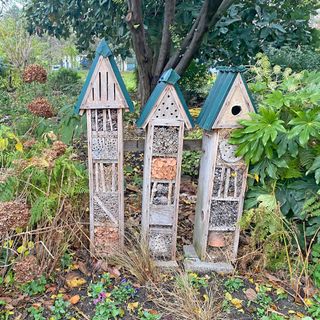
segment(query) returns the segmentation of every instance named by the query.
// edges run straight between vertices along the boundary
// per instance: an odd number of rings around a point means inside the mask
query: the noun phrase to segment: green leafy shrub
[[[75,94],[80,92],[81,88],[81,78],[80,74],[76,71],[71,69],[62,68],[57,71],[53,72],[50,74],[48,79],[49,85],[53,90],[60,91],[64,93]]]
[[[252,216],[254,229],[251,234],[253,239],[258,243],[257,235],[263,237],[264,244],[269,243],[269,248],[265,247],[270,254],[266,254],[267,264],[278,268],[287,266],[292,271],[290,262],[296,258],[297,268],[308,269],[307,263],[302,262],[301,252],[307,253],[313,244],[320,241],[319,233],[320,223],[319,197],[320,167],[319,157],[320,153],[320,72],[306,71],[294,74],[290,68],[284,69],[277,65],[272,67],[267,57],[260,54],[256,64],[250,71],[255,80],[250,85],[258,103],[259,114],[251,114],[251,119],[239,121],[243,127],[233,132],[230,142],[239,146],[236,154],[243,157],[250,166],[249,177],[249,191],[247,195],[246,208],[255,208],[254,211],[249,211],[247,215],[249,221]],[[282,214],[278,219],[274,219],[273,214],[279,210]],[[290,237],[295,239],[293,245],[289,245]],[[282,254],[274,255],[275,251]]]
[[[23,284],[22,291],[30,296],[32,296],[44,293],[45,291],[45,286],[47,283],[46,278],[43,276],[42,275],[39,279],[35,280],[32,281],[24,285]]]
[[[201,152],[199,151],[185,151],[183,152],[182,161],[182,174],[187,175],[188,175],[195,178],[198,176],[199,172],[199,168],[201,156]]]
[[[295,71],[298,72],[305,70],[312,71],[316,71],[314,70],[320,71],[320,53],[311,48],[304,46],[296,49],[288,46],[284,46],[280,48],[271,47],[266,50],[266,53],[269,58],[271,63],[275,65],[279,65],[284,68],[289,67]]]

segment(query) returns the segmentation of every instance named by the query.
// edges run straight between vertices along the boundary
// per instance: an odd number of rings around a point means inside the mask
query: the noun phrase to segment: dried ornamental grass
[[[163,310],[163,311],[174,319],[183,319],[204,320],[221,319],[221,305],[222,299],[218,286],[211,286],[204,295],[201,293],[189,282],[188,274],[180,273],[177,276],[176,282],[172,288],[151,287],[151,289],[156,296],[154,300],[154,303]]]
[[[31,113],[32,113],[37,116],[46,118],[50,118],[54,116],[53,108],[51,104],[48,101],[48,100],[42,97],[39,97],[32,101],[27,107]]]
[[[22,228],[27,226],[30,218],[30,214],[28,206],[18,201],[12,201],[10,202],[0,202],[0,236],[5,235],[8,231],[13,230],[17,228]]]
[[[39,83],[45,83],[47,80],[47,71],[41,66],[36,64],[32,64],[28,66],[27,66],[24,71],[23,74],[23,81],[26,83],[38,82]]]

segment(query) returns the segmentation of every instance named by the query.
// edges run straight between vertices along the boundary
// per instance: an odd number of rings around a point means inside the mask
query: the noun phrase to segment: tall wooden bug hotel
[[[232,131],[236,128],[240,127],[239,120],[249,118],[249,112],[255,112],[255,108],[245,81],[241,73],[242,69],[238,68],[221,68],[218,74],[217,79],[213,86],[197,120],[199,126],[204,129],[202,145],[203,154],[201,159],[197,197],[193,245],[185,247],[185,254],[187,258],[185,265],[189,269],[204,271],[219,271],[228,272],[232,271],[231,263],[236,259],[239,240],[239,220],[242,214],[248,168],[242,158],[234,155],[237,147],[228,143]]]
[[[184,99],[177,82],[180,77],[174,70],[170,69],[163,74],[143,109],[140,117],[137,122],[138,127],[146,128],[146,135],[144,161],[143,195],[142,212],[142,235],[147,242],[152,255],[160,265],[170,267],[175,265],[178,212],[179,200],[181,166],[183,143],[183,139],[185,127],[189,129],[193,126],[193,122]]]
[[[107,255],[123,244],[124,224],[123,166],[123,111],[128,109],[133,112],[133,105],[116,64],[112,53],[105,40],[102,40],[98,46],[94,60],[76,106],[76,112],[81,114],[86,113],[87,123],[88,157],[90,199],[90,228],[91,250],[98,255]]]

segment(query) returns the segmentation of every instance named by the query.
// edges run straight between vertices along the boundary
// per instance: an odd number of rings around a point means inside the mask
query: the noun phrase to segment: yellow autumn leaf
[[[0,151],[3,151],[7,148],[8,144],[8,139],[4,138],[0,138]]]
[[[226,292],[225,297],[226,300],[231,301],[233,299],[232,295],[228,292]]]
[[[208,302],[209,300],[209,298],[207,294],[204,294],[203,297],[205,302]]]
[[[34,247],[34,242],[30,241],[28,243],[28,249],[33,249]]]
[[[237,309],[241,309],[242,307],[242,300],[236,298],[233,298],[232,300],[231,298],[231,302]]]
[[[296,314],[299,318],[303,318],[306,316],[300,312],[296,312]]]
[[[22,152],[23,152],[23,146],[21,142],[20,141],[16,143],[15,147],[17,151]]]
[[[128,303],[127,308],[129,312],[133,312],[134,310],[138,308],[139,304],[139,302],[130,302],[132,303]]]
[[[260,179],[258,174],[254,174],[254,179],[258,182],[259,182],[259,178]]]
[[[75,277],[72,278],[67,280],[66,283],[69,288],[74,288],[79,287],[86,283],[86,280],[83,278],[75,276]]]
[[[290,314],[294,314],[297,313],[293,310],[288,310],[288,313]]]
[[[122,317],[124,316],[125,312],[121,307],[119,310],[119,316]]]
[[[23,245],[19,247],[18,247],[17,251],[20,255],[21,254],[26,251],[27,248]]]
[[[311,299],[307,298],[305,299],[304,300],[305,304],[309,307],[313,305],[313,303]]]

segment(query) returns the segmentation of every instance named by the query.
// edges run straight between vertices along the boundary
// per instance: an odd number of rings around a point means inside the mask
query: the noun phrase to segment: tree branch
[[[128,0],[128,5],[129,11],[126,17],[127,22],[131,33],[132,39],[133,48],[135,52],[137,61],[139,77],[139,86],[143,89],[141,93],[140,91],[142,103],[144,103],[148,97],[151,91],[152,67],[152,54],[150,49],[147,43],[142,10],[142,0]]]
[[[165,3],[164,16],[162,34],[162,38],[160,47],[159,52],[158,59],[155,70],[152,83],[152,86],[154,86],[158,80],[168,59],[170,52],[171,40],[170,27],[173,23],[175,14],[176,0],[166,0]]]
[[[188,66],[193,58],[201,43],[205,34],[207,33],[209,28],[218,21],[220,17],[227,9],[233,2],[233,0],[205,0],[198,16],[198,19],[196,20],[189,33],[186,37],[180,49],[170,60],[167,65],[166,68],[174,67],[178,74],[182,74]]]

